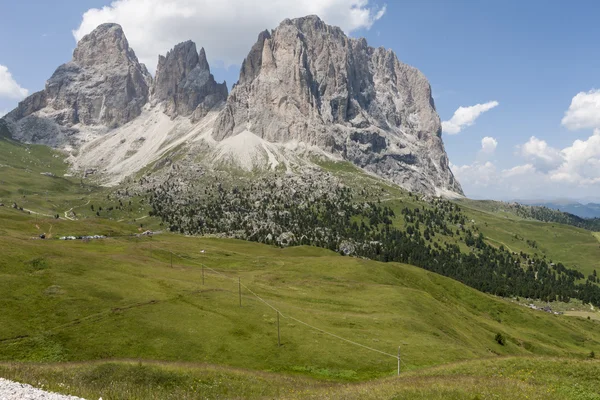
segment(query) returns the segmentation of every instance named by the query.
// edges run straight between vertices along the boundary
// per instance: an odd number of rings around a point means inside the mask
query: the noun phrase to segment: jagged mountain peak
[[[14,139],[76,150],[71,159],[75,169],[97,170],[106,176],[99,181],[112,184],[163,156],[170,149],[185,143],[193,155],[199,145],[205,161],[215,167],[232,164],[246,169],[283,167],[293,171],[294,165],[310,163],[314,154],[340,160],[348,160],[364,170],[411,190],[431,194],[454,195],[463,193],[451,172],[441,137],[441,124],[432,98],[429,82],[420,71],[399,61],[393,51],[369,46],[365,38],[349,38],[340,28],[328,25],[315,15],[282,21],[277,28],[261,32],[241,67],[239,80],[229,96],[226,83],[217,83],[211,73],[206,51],[191,41],[179,43],[159,58],[154,80],[130,47],[122,28],[116,24],[103,24],[82,39],[75,50],[71,61],[59,67],[48,81],[45,89],[29,97],[5,117],[5,123]]]
[[[114,23],[106,23],[100,25],[93,31],[82,38],[78,43],[76,48],[73,53],[73,62],[77,63],[81,66],[90,66],[99,63],[124,63],[131,62],[138,63],[138,60],[134,52],[130,47],[127,39],[121,26]]]
[[[129,44],[121,27],[116,24],[102,24],[80,40],[73,54],[73,59],[59,67],[47,82],[44,90],[35,93],[19,103],[18,107],[5,117],[12,135],[17,140],[44,144],[56,147],[78,147],[90,135],[90,129],[99,132],[124,125],[139,116],[148,99],[149,89],[152,79],[144,65],[140,64]]]
[[[205,70],[210,72],[210,67],[207,58],[206,53],[204,47],[202,47],[199,52],[199,65],[202,70]]]
[[[191,115],[193,120],[200,120],[210,109],[226,100],[228,93],[226,83],[218,84],[211,73],[204,48],[198,52],[195,42],[187,41],[177,45],[164,56],[159,57],[156,75],[152,91],[152,98],[153,102],[162,104],[165,113],[171,117]]]
[[[453,177],[441,138],[441,123],[433,102],[430,85],[425,76],[415,68],[400,62],[393,51],[368,46],[366,39],[348,38],[340,28],[327,25],[316,15],[301,18],[285,19],[275,30],[262,32],[243,63],[238,84],[234,87],[225,107],[218,118],[212,134],[215,140],[222,141],[248,131],[267,142],[284,144],[295,142],[313,146],[352,162],[358,166],[411,190],[435,194],[462,193],[461,187]]]

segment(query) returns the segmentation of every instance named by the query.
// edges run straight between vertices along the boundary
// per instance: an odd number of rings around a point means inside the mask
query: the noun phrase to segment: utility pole
[[[241,308],[242,306],[242,302],[241,285],[241,279],[242,278],[238,277],[238,281],[239,295],[239,304]]]
[[[280,333],[280,314],[278,310],[277,313],[277,322],[278,340],[278,344],[279,348],[281,346]]]
[[[400,349],[400,345],[398,348],[398,354],[397,358],[398,360],[398,364],[397,373],[399,377],[400,374],[400,368],[401,360]]]

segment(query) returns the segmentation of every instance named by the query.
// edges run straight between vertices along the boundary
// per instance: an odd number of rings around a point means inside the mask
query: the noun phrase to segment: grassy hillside
[[[73,177],[68,174],[68,165],[64,160],[66,155],[42,145],[29,145],[20,143],[0,137],[0,202],[7,206],[15,204],[19,207],[29,211],[34,215],[38,214],[42,217],[53,217],[57,215],[64,219],[82,217],[96,217],[98,211],[101,218],[118,220],[125,219],[131,220],[147,217],[149,208],[138,198],[132,198],[131,204],[127,203],[117,209],[120,204],[116,200],[111,200],[107,197],[113,190],[96,186],[79,177]],[[95,206],[93,211],[91,205]]]
[[[579,270],[587,276],[593,273],[594,268],[600,273],[600,233],[558,223],[542,222],[517,216],[510,208],[499,206],[500,202],[463,199],[456,201],[468,217],[470,225],[482,232],[489,244],[496,246],[504,245],[508,250],[544,257],[556,263],[560,262],[571,268]],[[385,184],[378,178],[362,174],[354,167],[348,163],[320,162],[322,167],[340,177],[349,185],[359,188],[369,188],[372,193],[376,187],[381,201],[395,211],[396,215],[400,215],[400,210],[406,207],[412,209],[430,205],[425,201],[421,201],[418,196],[414,196],[396,187]],[[463,251],[467,251],[463,244],[451,237],[444,237],[443,241],[458,244]],[[394,220],[394,226],[403,227],[403,222],[400,217]],[[471,225],[470,220],[475,222]]]
[[[178,363],[153,363],[125,362],[35,365],[0,364],[0,375],[23,382],[28,382],[54,391],[81,396],[92,399],[100,397],[113,400],[128,399],[218,399],[229,398],[262,399],[272,398],[285,399],[445,399],[538,399],[542,400],[567,399],[599,399],[597,380],[600,370],[600,361],[584,361],[544,358],[519,358],[509,357],[492,360],[476,360],[404,373],[396,377],[362,383],[343,383],[313,379],[303,376],[268,373],[206,365]]]
[[[513,214],[499,211],[486,211],[481,208],[481,202],[469,201],[460,201],[467,215],[474,220],[480,229],[492,244],[503,245],[513,251],[545,256],[555,262],[561,262],[570,267],[582,271],[586,276],[592,273],[594,269],[600,271],[600,246],[597,239],[598,233],[567,225],[523,219]],[[535,242],[534,247],[529,243]]]
[[[11,209],[0,209],[3,230],[0,245],[5,250],[0,264],[0,290],[6,294],[0,301],[0,306],[4,311],[0,317],[0,359],[8,361],[76,361],[123,358],[202,362],[271,371],[296,372],[318,377],[355,380],[395,374],[395,358],[352,345],[311,328],[290,317],[394,356],[400,345],[405,368],[410,370],[457,361],[504,355],[533,355],[583,357],[600,347],[599,322],[562,317],[531,310],[478,292],[452,280],[412,266],[347,258],[321,249],[306,247],[283,249],[241,241],[191,238],[162,233],[151,239],[126,237],[87,242],[28,239],[36,230],[34,218]],[[238,276],[243,284],[281,311],[282,347],[277,346],[276,313],[244,288],[241,309],[238,297]],[[90,228],[87,223],[64,221],[53,228],[54,235]],[[136,226],[116,224],[108,228],[115,232],[136,232]],[[493,340],[498,332],[507,339],[504,347]],[[205,285],[202,285],[202,263],[224,275],[205,269]],[[173,268],[169,251],[174,251]]]
[[[148,216],[150,208],[144,197],[116,192],[125,188],[103,189],[67,176],[62,156],[42,146],[28,146],[0,139],[0,228],[0,310],[0,376],[93,398],[342,398],[598,398],[593,383],[600,365],[587,359],[591,351],[600,352],[600,323],[597,312],[577,309],[572,316],[547,314],[520,306],[515,302],[484,294],[448,278],[407,264],[378,262],[341,256],[328,250],[305,246],[285,248],[215,237],[189,237],[164,232],[151,238],[133,236],[148,228],[163,229],[158,219]],[[460,202],[471,229],[483,233],[488,244],[542,256],[589,273],[598,268],[600,236],[570,226],[537,222],[490,210],[478,202]],[[322,165],[358,189],[358,202],[376,196],[396,213],[392,226],[404,229],[403,209],[434,208],[432,204],[337,162]],[[110,239],[90,241],[59,241],[60,236],[102,234]],[[437,235],[432,242],[450,242],[469,252],[462,237]],[[403,377],[395,379],[398,347],[402,358]],[[281,347],[278,343],[277,317],[279,309]],[[46,233],[49,240],[38,240],[39,233]],[[240,308],[239,282],[243,285]],[[496,339],[499,333],[504,339],[501,345]]]

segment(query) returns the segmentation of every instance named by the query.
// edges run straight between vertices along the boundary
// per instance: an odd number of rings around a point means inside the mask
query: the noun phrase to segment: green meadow
[[[330,251],[312,247],[279,248],[262,244],[212,237],[188,237],[163,231],[151,237],[135,236],[147,228],[162,230],[159,220],[148,216],[149,208],[140,197],[118,208],[110,190],[65,175],[67,169],[60,155],[46,148],[4,141],[0,149],[0,203],[0,311],[0,376],[92,399],[298,398],[395,399],[456,399],[469,398],[600,399],[597,382],[600,364],[589,356],[600,352],[600,323],[594,311],[570,315],[553,315],[518,305],[515,301],[484,294],[451,279],[408,265],[344,257]],[[590,274],[598,266],[600,243],[590,232],[568,226],[537,222],[485,210],[478,202],[460,202],[463,209],[491,244],[546,257]],[[405,192],[335,163],[324,166],[355,184],[381,191],[382,200],[396,211],[426,204]],[[109,235],[103,240],[58,241],[63,235]],[[401,354],[401,376],[397,377],[397,352]],[[37,238],[45,232],[47,240]]]

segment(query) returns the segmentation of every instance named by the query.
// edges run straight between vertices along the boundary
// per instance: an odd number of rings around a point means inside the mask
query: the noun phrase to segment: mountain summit
[[[135,53],[130,47],[121,27],[116,24],[103,24],[80,40],[74,52],[72,61],[60,66],[46,83],[45,89],[32,95],[20,103],[18,107],[6,116],[13,137],[18,140],[45,144],[57,147],[66,145],[77,146],[85,140],[75,126],[93,126],[113,128],[126,124],[140,115],[142,108],[147,101],[152,78],[144,65],[139,63]]]
[[[261,32],[242,65],[238,82],[228,96],[226,83],[216,83],[210,69],[205,52],[190,41],[178,44],[164,56],[159,57],[154,80],[130,47],[120,25],[103,24],[79,41],[71,61],[59,67],[47,83],[45,89],[30,96],[3,119],[13,139],[71,150],[70,160],[74,172],[97,171],[100,184],[114,185],[177,148],[195,156],[187,161],[191,170],[198,162],[213,169],[237,167],[249,170],[283,168],[293,173],[302,171],[296,166],[313,165],[314,157],[349,161],[368,172],[413,191],[434,195],[453,196],[462,195],[462,189],[451,172],[441,137],[441,124],[432,98],[429,82],[417,69],[400,62],[392,51],[368,46],[366,40],[347,37],[341,29],[326,24],[316,16],[285,20],[274,30]]]
[[[365,39],[348,38],[340,28],[329,26],[315,15],[302,18],[285,20],[273,32],[263,31],[242,65],[240,77],[215,125],[213,136],[215,140],[222,140],[248,131],[271,143],[299,142],[318,147],[411,190],[430,193],[451,192],[462,194],[462,189],[450,170],[441,137],[441,124],[432,99],[430,86],[424,75],[416,69],[400,62],[392,51],[368,46]]]
[[[218,85],[210,71],[204,48],[197,52],[195,43],[188,41],[177,45],[165,56],[160,56],[157,69],[155,82],[152,91],[154,101],[163,103],[166,113],[173,118],[178,115],[187,116],[194,114],[192,118],[197,121],[204,116],[215,105],[226,100],[228,94],[226,82]]]

